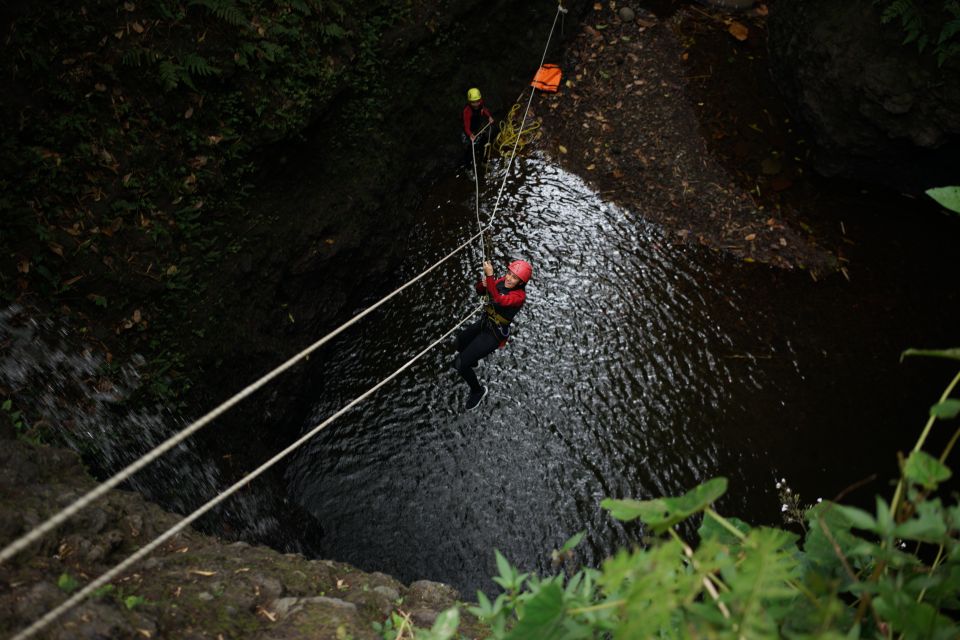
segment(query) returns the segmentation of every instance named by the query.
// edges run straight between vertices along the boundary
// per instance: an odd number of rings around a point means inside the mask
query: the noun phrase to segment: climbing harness
[[[494,324],[501,327],[509,325],[510,321],[496,311],[492,304],[488,304],[485,308],[486,317]]]
[[[485,319],[489,321],[487,326],[494,332],[499,341],[499,348],[505,347],[510,334],[510,321],[498,313],[489,299],[489,294],[487,294],[484,306]]]

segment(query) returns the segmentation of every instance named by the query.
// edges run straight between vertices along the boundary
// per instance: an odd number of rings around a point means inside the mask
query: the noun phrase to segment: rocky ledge
[[[142,564],[109,585],[41,633],[40,637],[63,639],[102,638],[283,638],[377,638],[373,623],[382,623],[394,611],[400,611],[420,627],[429,627],[440,611],[457,604],[460,595],[449,585],[421,580],[406,586],[386,574],[364,572],[344,563],[306,558],[240,542],[227,544],[187,528],[153,553]],[[131,492],[115,490],[18,556],[0,566],[0,635],[7,637],[28,626],[90,580],[96,578],[181,519]],[[0,441],[0,544],[5,545],[90,489],[95,484],[74,452],[22,442],[5,435]],[[469,638],[484,636],[482,627],[469,614],[461,613],[460,633]]]

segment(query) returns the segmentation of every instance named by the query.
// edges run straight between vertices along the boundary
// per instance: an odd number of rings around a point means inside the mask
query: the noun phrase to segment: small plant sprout
[[[805,514],[811,505],[802,506],[799,494],[793,492],[787,482],[786,478],[781,478],[775,484],[781,504],[781,512],[783,520],[787,524],[797,524],[805,529]]]

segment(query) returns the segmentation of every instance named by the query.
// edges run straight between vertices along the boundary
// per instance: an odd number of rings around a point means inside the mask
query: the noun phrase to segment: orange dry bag
[[[553,92],[557,92],[560,84],[561,76],[561,71],[558,65],[554,64],[546,64],[540,67],[533,80],[531,86],[542,91]]]

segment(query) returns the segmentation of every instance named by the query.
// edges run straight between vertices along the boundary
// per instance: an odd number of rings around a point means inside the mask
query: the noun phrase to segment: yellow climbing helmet
[[[481,100],[482,96],[478,88],[470,88],[467,92],[467,101],[472,102]]]

